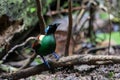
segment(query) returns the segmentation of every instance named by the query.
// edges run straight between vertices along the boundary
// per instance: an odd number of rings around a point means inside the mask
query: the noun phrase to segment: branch
[[[27,68],[34,60],[36,58],[37,54],[35,53],[34,52],[32,56],[29,57],[31,58],[28,58],[28,60],[19,70]]]
[[[69,50],[69,45],[71,36],[72,28],[72,0],[68,0],[69,9],[68,7],[69,11],[69,24],[67,36],[67,40],[65,46],[65,56],[68,56]]]
[[[60,0],[57,0],[57,4],[56,8],[57,7],[56,9],[59,13],[60,7],[60,2],[61,4]]]
[[[39,20],[40,30],[41,34],[45,34],[45,31],[44,33],[45,29],[45,23],[42,13],[42,7],[41,0],[36,0],[37,8],[37,13]]]
[[[53,68],[64,67],[75,65],[79,64],[80,65],[85,64],[92,65],[96,65],[111,64],[120,64],[120,58],[119,56],[105,55],[90,55],[86,54],[88,55],[75,55],[66,57],[62,57],[58,62],[49,62],[49,63]],[[34,67],[32,67],[18,71],[13,73],[2,75],[1,74],[0,78],[5,79],[10,79],[14,80],[28,77],[34,75],[39,74],[44,71],[46,71],[49,69],[43,64],[39,65],[38,65]]]
[[[0,64],[0,71],[3,70],[1,71],[9,72],[18,71],[18,68],[13,67],[13,66],[2,64]]]
[[[4,56],[2,60],[3,60],[3,63],[9,55],[11,53],[15,51],[16,49],[25,45],[31,40],[36,40],[36,37],[29,37],[26,41],[20,44],[15,46],[11,49],[10,49],[6,55]]]
[[[64,10],[56,11],[51,11],[47,12],[46,16],[47,15],[48,16],[55,15],[61,13],[68,13],[70,11],[67,9],[62,9]],[[73,7],[72,10],[73,11],[84,9],[86,9],[86,7],[84,6],[80,7]]]
[[[89,22],[88,33],[88,37],[89,37],[91,42],[95,42],[95,32],[93,31],[94,25],[93,25],[95,18],[95,12],[96,8],[95,10],[96,6],[92,3],[94,2],[89,2],[90,6],[90,10],[89,13],[90,17]]]

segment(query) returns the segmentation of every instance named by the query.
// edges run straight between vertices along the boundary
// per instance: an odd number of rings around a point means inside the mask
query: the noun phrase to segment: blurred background
[[[69,51],[68,55],[79,54],[94,54],[102,54],[119,55],[120,41],[120,0],[72,0],[72,20],[73,18],[72,32],[70,42]],[[27,38],[32,37],[34,37],[40,34],[40,30],[39,21],[37,14],[37,8],[36,1],[34,0],[1,0],[0,3],[0,58],[1,62],[2,60],[8,52],[10,50],[15,46],[20,44],[24,42]],[[61,23],[57,30],[55,34],[56,42],[57,42],[56,53],[61,56],[63,56],[65,51],[65,46],[68,30],[69,19],[68,14],[68,0],[41,0],[42,4],[42,14],[45,21],[46,26],[53,23]],[[33,40],[32,40],[25,45],[15,49],[15,50],[11,52],[9,56],[6,59],[6,63],[7,61],[10,65],[19,67],[23,64],[11,63],[9,62],[13,61],[15,62],[17,61],[24,60],[31,56],[33,52],[32,53],[31,44],[35,41]],[[41,61],[40,60],[36,58],[32,65],[41,63]],[[108,49],[109,46],[109,51]]]

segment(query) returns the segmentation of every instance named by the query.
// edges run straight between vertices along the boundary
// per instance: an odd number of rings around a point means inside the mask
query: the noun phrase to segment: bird
[[[50,54],[53,54],[56,59],[59,60],[60,57],[57,55],[55,51],[56,47],[56,40],[54,34],[57,28],[60,24],[61,23],[56,23],[52,24],[48,25],[48,26],[45,30],[45,35],[39,35],[37,36],[37,40],[33,43],[32,48],[35,50],[36,54],[40,55],[40,56],[42,59],[45,65],[50,69],[51,68],[48,62],[48,61],[45,60],[44,56],[46,56]]]

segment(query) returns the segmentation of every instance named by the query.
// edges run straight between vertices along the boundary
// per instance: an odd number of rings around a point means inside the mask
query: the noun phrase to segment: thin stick
[[[4,56],[2,60],[3,60],[3,63],[9,55],[9,54],[13,52],[18,48],[24,46],[31,40],[36,40],[36,37],[29,37],[26,41],[13,47],[13,48],[9,50],[7,54]]]
[[[68,30],[67,39],[65,47],[65,56],[68,56],[69,51],[69,47],[71,35],[72,29],[72,0],[68,0],[69,8],[69,23]]]
[[[47,12],[46,16],[47,14],[47,16],[54,15],[61,13],[68,13],[69,12],[68,9],[62,9],[64,10],[57,11],[53,11],[49,12],[51,11]],[[87,9],[87,7],[83,6],[81,7],[73,7],[72,10],[73,11],[84,9]]]
[[[19,70],[27,68],[33,61],[36,57],[38,55],[35,53],[31,56],[30,57],[26,63],[24,64],[23,65]]]
[[[57,6],[56,11],[58,11],[58,14],[61,19],[62,17],[62,16],[60,12],[60,0],[57,0]]]
[[[56,10],[59,11],[60,9],[60,0],[57,0],[57,6]]]
[[[108,54],[110,54],[111,41],[111,33],[112,27],[112,23],[110,19],[110,10],[109,6],[110,8],[110,4],[109,0],[106,0],[107,5],[108,9],[107,14],[108,12],[109,18],[109,25],[110,23],[109,34],[110,34],[109,39],[108,50]]]
[[[93,27],[94,27],[93,24],[95,18],[94,14],[95,16],[94,12],[95,14],[95,6],[92,2],[88,2],[90,3],[90,12],[89,10],[90,14],[89,24],[88,33],[88,37],[89,37],[91,42],[95,42],[94,38],[95,36],[95,32],[94,34]]]

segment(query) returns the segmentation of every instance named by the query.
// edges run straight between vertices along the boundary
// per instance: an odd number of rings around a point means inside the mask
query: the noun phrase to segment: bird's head
[[[54,34],[57,28],[60,24],[61,23],[56,23],[49,25],[46,29],[46,31],[45,29],[46,34]]]

